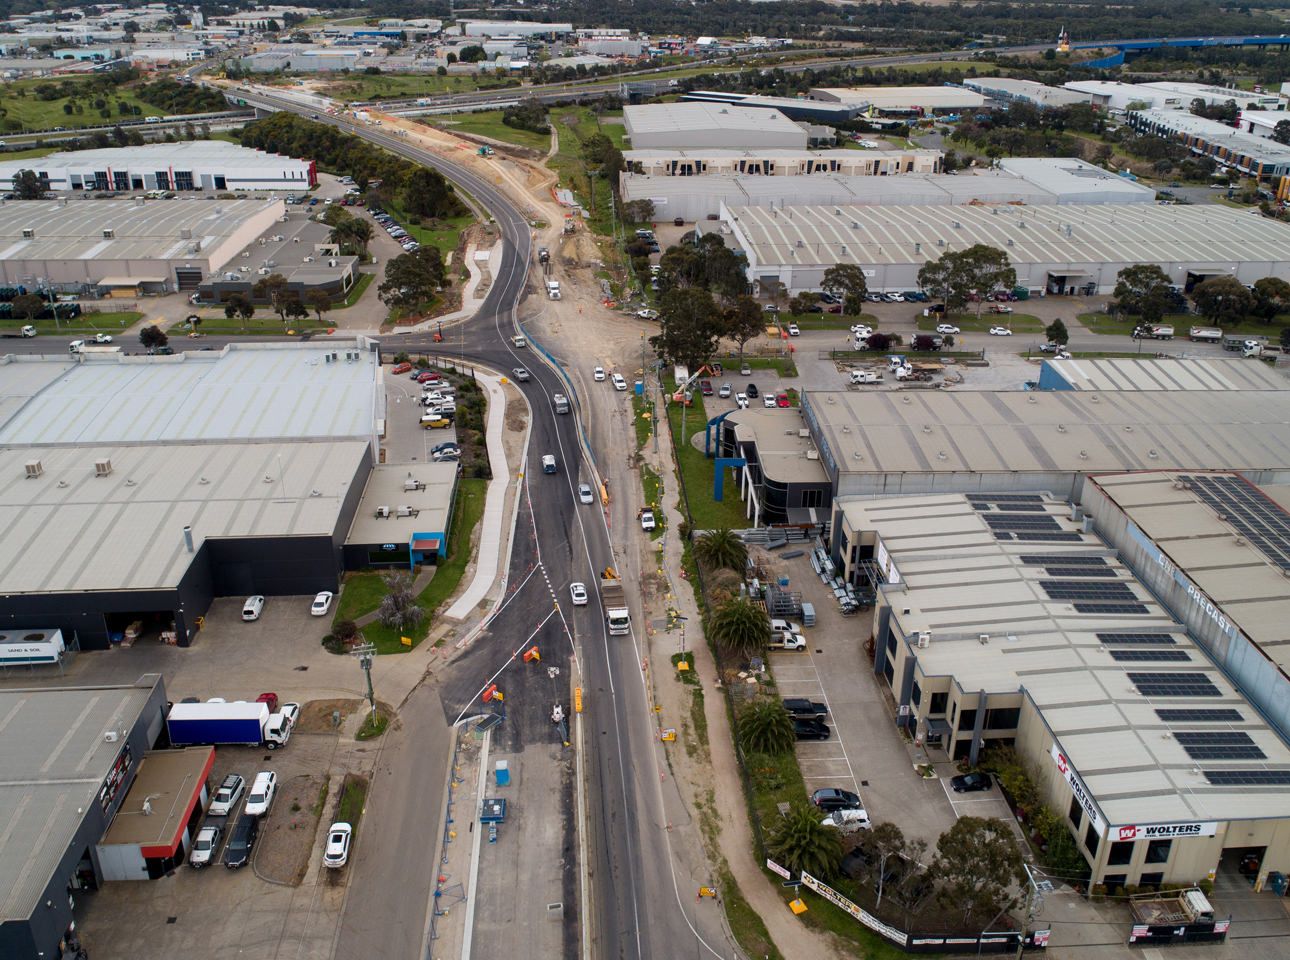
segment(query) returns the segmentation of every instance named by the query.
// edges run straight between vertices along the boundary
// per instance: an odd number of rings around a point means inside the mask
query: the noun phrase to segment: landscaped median
[[[22,317],[7,318],[0,323],[0,333],[9,334],[17,333],[22,327],[29,324],[35,327],[38,335],[56,336],[107,333],[117,336],[122,331],[140,320],[144,315],[137,311],[113,311],[109,312],[86,312],[75,318],[56,321],[52,318],[30,321]]]
[[[964,332],[988,332],[991,327],[1000,326],[1007,327],[1015,333],[1042,333],[1047,325],[1038,316],[1022,313],[983,313],[979,318],[973,313],[945,315],[937,314],[926,317],[920,316],[917,321],[917,328],[923,332],[934,333],[939,324],[950,324],[958,327]]]

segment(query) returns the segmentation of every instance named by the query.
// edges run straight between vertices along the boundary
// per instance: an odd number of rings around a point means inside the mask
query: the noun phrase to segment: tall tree
[[[1063,321],[1059,317],[1045,328],[1045,334],[1048,342],[1062,346],[1066,346],[1069,341],[1069,333]]]
[[[154,350],[168,345],[168,335],[158,326],[154,324],[145,327],[140,331],[139,336],[140,343],[147,349]]]
[[[1255,313],[1266,323],[1271,323],[1276,316],[1290,312],[1290,283],[1276,277],[1265,277],[1254,282],[1254,292],[1256,300]]]
[[[1271,135],[1271,139],[1278,143],[1285,145],[1290,145],[1290,120],[1280,120],[1274,127]]]
[[[805,871],[821,879],[830,879],[838,873],[843,853],[842,838],[836,828],[823,826],[821,812],[812,805],[800,802],[793,804],[789,811],[772,829],[766,843],[767,852],[772,859],[795,874]]]
[[[741,294],[730,301],[722,311],[723,335],[737,343],[739,357],[742,362],[745,346],[749,341],[764,332],[766,325],[766,315],[760,304],[751,295]]]
[[[1011,290],[1016,284],[1016,273],[1005,251],[985,244],[976,244],[957,254],[956,278],[969,294],[977,294],[977,314],[979,318],[984,300],[991,294],[999,290]]]
[[[1209,320],[1216,323],[1240,321],[1253,312],[1257,304],[1255,294],[1234,278],[1223,276],[1207,279],[1193,288],[1192,295],[1199,312]]]
[[[45,299],[38,295],[29,293],[17,296],[11,302],[11,314],[22,316],[31,323],[47,306]]]
[[[407,175],[406,181],[400,196],[403,210],[409,214],[426,217],[441,218],[459,214],[464,208],[454,192],[452,185],[437,171],[422,167],[418,167]]]
[[[986,919],[1016,901],[1015,889],[1026,881],[1021,853],[1009,825],[997,820],[962,816],[938,840],[932,870],[941,882],[939,897],[946,908],[958,912],[965,926],[974,918]]]
[[[322,315],[332,309],[333,304],[330,292],[320,289],[315,289],[308,292],[305,299],[308,307],[314,311],[320,324],[322,323]]]
[[[1169,276],[1156,264],[1142,264],[1124,268],[1117,275],[1117,283],[1113,293],[1119,310],[1128,314],[1140,316],[1145,324],[1158,323],[1170,308],[1173,300]]]
[[[14,177],[14,193],[17,200],[34,200],[43,198],[47,190],[47,183],[41,180],[34,170],[26,169],[17,172]]]
[[[285,323],[287,318],[286,307],[287,301],[296,295],[289,289],[287,278],[280,274],[272,273],[256,282],[252,289],[253,296],[260,300],[268,301],[272,311],[278,314],[281,320]]]
[[[446,273],[440,252],[437,247],[427,245],[411,252],[397,256],[387,264],[385,280],[378,289],[378,297],[389,306],[416,308],[431,300],[446,281]]]
[[[863,306],[867,292],[867,281],[862,268],[856,264],[840,263],[829,267],[824,273],[822,287],[824,291],[840,298],[843,304],[843,312],[848,315],[859,315],[863,310]]]
[[[771,636],[770,622],[765,612],[746,598],[738,598],[714,608],[705,626],[705,631],[725,657],[743,661],[755,656],[765,656]]]
[[[740,712],[737,724],[737,733],[740,745],[746,753],[762,753],[773,756],[790,753],[796,741],[794,724],[792,718],[779,699],[763,698],[744,707]]]
[[[695,555],[704,566],[710,569],[726,568],[737,571],[743,571],[747,558],[747,546],[728,527],[704,532],[694,540],[693,547]]]
[[[721,334],[718,311],[711,295],[706,289],[690,287],[666,291],[660,302],[660,319],[663,331],[649,339],[650,344],[665,361],[690,367],[697,367],[705,363],[715,354]]]

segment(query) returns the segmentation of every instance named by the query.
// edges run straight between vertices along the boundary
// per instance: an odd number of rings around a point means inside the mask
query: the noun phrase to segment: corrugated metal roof
[[[801,127],[778,111],[760,108],[745,108],[732,105],[713,103],[663,103],[659,104],[629,105],[624,107],[624,120],[628,137],[643,133],[662,133],[666,132],[732,130],[760,133],[772,133],[800,135],[805,145],[805,134]]]
[[[1290,391],[1290,379],[1267,364],[1253,363],[1234,355],[1221,358],[1200,357],[1183,359],[1147,357],[1143,359],[1077,359],[1045,361],[1077,390],[1124,391],[1182,390],[1189,391]],[[1176,330],[1176,336],[1181,339],[1187,335],[1186,328]]]

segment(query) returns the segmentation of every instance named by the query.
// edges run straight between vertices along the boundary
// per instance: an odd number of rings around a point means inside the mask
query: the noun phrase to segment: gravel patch
[[[304,878],[316,839],[318,822],[327,804],[320,801],[328,779],[317,775],[305,775],[290,779],[281,785],[270,812],[262,823],[254,861],[256,875],[270,882],[298,886]]]

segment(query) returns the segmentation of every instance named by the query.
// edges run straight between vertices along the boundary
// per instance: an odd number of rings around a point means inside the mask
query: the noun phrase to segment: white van
[[[543,472],[547,474],[555,474],[557,471],[557,462],[555,456],[548,454],[543,456],[541,460]]]

